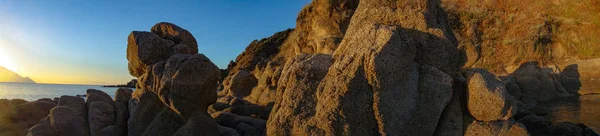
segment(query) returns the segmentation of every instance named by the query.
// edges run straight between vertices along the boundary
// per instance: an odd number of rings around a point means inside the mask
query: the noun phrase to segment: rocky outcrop
[[[279,81],[281,84],[278,88],[277,100],[275,101],[268,124],[267,133],[274,135],[284,135],[303,134],[305,130],[310,130],[309,127],[315,125],[315,120],[310,118],[316,114],[317,97],[316,92],[318,85],[325,76],[331,64],[331,56],[324,54],[317,54],[313,55],[299,55],[291,59],[285,66],[282,72],[283,73]]]
[[[483,69],[473,69],[466,72],[467,82],[467,100],[468,110],[471,115],[476,119],[482,121],[486,121],[507,120],[515,115],[517,111],[517,103],[515,99],[509,94],[504,85],[496,76]]]
[[[567,94],[566,90],[560,85],[560,81],[556,81],[557,79],[552,75],[551,71],[547,71],[541,68],[537,62],[529,62],[531,63],[526,63],[520,66],[513,74],[523,94],[528,95],[535,97],[537,101],[542,102],[546,102],[557,98],[561,94]]]
[[[339,46],[333,54],[331,66],[321,81],[317,78],[305,77],[289,77],[302,82],[296,87],[278,89],[279,94],[285,94],[289,91],[302,91],[293,93],[301,96],[279,96],[281,100],[305,98],[309,100],[298,115],[304,119],[305,123],[301,123],[296,127],[291,124],[287,127],[269,127],[267,131],[271,135],[287,135],[291,134],[300,135],[399,135],[409,133],[429,135],[433,134],[439,118],[452,97],[452,76],[458,76],[458,62],[449,60],[458,60],[448,58],[457,58],[459,53],[448,34],[448,28],[443,19],[434,21],[435,17],[429,18],[423,18],[423,13],[430,15],[437,15],[439,10],[435,3],[424,2],[392,4],[387,2],[361,1]],[[426,103],[431,105],[417,108],[417,104],[424,104],[428,97],[435,97],[439,99],[434,102]],[[273,111],[270,117],[277,117],[279,113],[284,115],[290,113]],[[269,119],[269,124],[287,121],[279,119]],[[289,102],[280,103],[281,110],[289,107]],[[313,85],[315,81],[319,84],[314,90],[310,90]],[[433,83],[434,88],[425,85],[429,83]],[[421,122],[420,120],[433,120],[433,122]],[[280,83],[287,78],[282,75]],[[292,116],[290,120],[300,120]],[[297,90],[294,88],[307,88]],[[310,104],[311,98],[314,102]]]
[[[57,104],[51,100],[47,99],[41,99],[34,101],[28,102],[24,100],[20,99],[14,99],[10,100],[6,99],[0,99],[0,109],[4,109],[0,111],[0,135],[27,135],[28,129],[32,127],[42,120],[46,120],[45,116],[46,117],[50,112],[53,107],[57,106]],[[44,126],[39,128],[44,129]]]
[[[219,70],[208,58],[201,54],[197,54],[197,47],[195,39],[186,31],[175,25],[168,23],[159,23],[153,27],[151,32],[139,32],[135,31],[130,34],[128,48],[128,56],[130,73],[135,76],[140,80],[138,84],[139,88],[135,91],[129,103],[129,107],[130,117],[128,121],[128,135],[138,135],[151,134],[155,133],[161,135],[176,135],[183,134],[188,135],[211,134],[217,133],[217,128],[216,123],[210,121],[207,111],[208,106],[212,104],[216,101],[216,92],[218,85],[220,75]],[[189,130],[189,127],[197,127],[198,130]]]
[[[333,54],[344,37],[344,35],[350,24],[350,20],[359,4],[359,0],[339,0],[335,1],[325,0],[314,0],[312,3],[304,7],[300,12],[296,20],[296,28],[290,35],[284,46],[291,48],[293,52],[289,52],[289,54],[281,54],[284,55],[291,55],[286,58],[291,58],[296,53],[317,54],[315,53],[328,54]]]
[[[281,70],[280,65],[286,61],[282,58],[277,56],[280,54],[285,54],[280,51],[284,48],[281,46],[286,40],[293,29],[289,29],[274,34],[273,36],[259,40],[256,40],[249,44],[244,52],[239,55],[234,62],[230,63],[226,71],[230,74],[223,80],[223,89],[219,94],[220,97],[225,96],[238,97],[246,100],[252,103],[265,106],[274,101],[273,97],[275,90],[278,77]]]
[[[197,54],[197,48],[196,41],[190,33],[183,29],[170,23],[163,22],[156,25],[152,28],[152,32],[143,32],[135,31],[130,34],[128,41],[128,55],[130,75],[138,77],[139,81],[135,91],[125,88],[120,88],[116,91],[114,100],[107,94],[101,91],[92,89],[87,90],[86,100],[72,96],[64,96],[59,99],[58,106],[52,109],[46,120],[42,120],[38,125],[29,130],[29,135],[100,136],[130,135],[134,136],[145,135],[176,135],[180,136],[197,135],[219,135],[217,124],[207,112],[208,107],[216,101],[216,93],[220,75],[219,70],[208,58],[201,54]]]

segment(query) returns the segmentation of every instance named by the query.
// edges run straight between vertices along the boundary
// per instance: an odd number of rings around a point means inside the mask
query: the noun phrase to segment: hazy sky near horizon
[[[0,0],[0,57],[0,65],[16,72],[22,76],[29,77],[39,83],[82,84],[122,84],[134,78],[128,74],[126,56],[127,37],[131,31],[138,30],[149,31],[150,27],[159,22],[172,22],[190,31],[198,41],[199,52],[205,54],[220,68],[225,68],[229,62],[242,52],[252,40],[264,38],[270,36],[276,32],[295,27],[296,16],[299,12],[310,0],[209,0],[145,1],[138,0],[128,1],[115,1],[111,0],[101,1],[62,0],[55,1],[33,0]]]

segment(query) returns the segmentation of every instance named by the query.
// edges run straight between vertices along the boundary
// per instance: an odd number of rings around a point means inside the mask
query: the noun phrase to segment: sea
[[[51,98],[59,97],[63,95],[68,95],[72,96],[81,95],[85,95],[87,89],[94,89],[103,91],[109,95],[113,98],[115,93],[118,88],[116,87],[103,87],[100,85],[84,85],[62,84],[46,84],[24,83],[0,83],[0,99],[23,99],[29,101],[34,101],[43,98]]]

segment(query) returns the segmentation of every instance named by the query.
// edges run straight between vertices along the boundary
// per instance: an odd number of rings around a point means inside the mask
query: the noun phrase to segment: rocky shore
[[[545,117],[552,113],[552,103],[579,101],[579,96],[591,93],[579,91],[591,83],[580,79],[599,77],[598,69],[600,61],[565,63],[551,65],[533,60],[516,66],[505,73],[494,73],[487,69],[464,66],[474,63],[466,48],[459,46],[461,38],[455,36],[447,14],[436,0],[419,0],[408,2],[343,0],[336,1],[315,0],[301,11],[297,20],[297,27],[279,32],[270,37],[254,41],[224,70],[220,70],[209,58],[199,53],[196,40],[190,32],[172,23],[162,22],[156,24],[148,31],[132,31],[128,37],[127,56],[129,73],[138,79],[135,89],[119,88],[113,98],[99,90],[88,89],[85,98],[71,96],[27,102],[22,100],[0,100],[0,106],[3,110],[0,114],[0,135],[57,136],[135,136],[160,135],[189,136],[204,135],[237,136],[292,135],[441,135],[447,136],[472,135],[548,136],[555,135],[597,136],[596,132],[584,124],[565,122],[553,123]]]

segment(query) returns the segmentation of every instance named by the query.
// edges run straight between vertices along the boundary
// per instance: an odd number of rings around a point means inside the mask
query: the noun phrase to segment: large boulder
[[[125,112],[122,106],[126,105],[129,112],[129,118],[127,121],[127,135],[172,135],[194,117],[203,115],[207,116],[207,110],[209,105],[215,103],[217,94],[216,93],[220,76],[220,71],[207,57],[202,54],[197,54],[197,44],[194,38],[188,31],[170,23],[162,22],[152,27],[151,32],[141,32],[135,31],[130,34],[128,41],[127,54],[127,58],[129,62],[129,69],[132,76],[138,77],[139,81],[136,89],[133,93],[131,99],[124,98],[116,99],[118,121],[115,125],[123,126],[121,123]],[[212,124],[208,123],[206,129],[202,129],[191,131],[186,131],[186,135],[218,134],[216,124]],[[103,133],[113,131],[112,126],[109,126],[102,130]],[[118,128],[114,128],[114,132],[119,133],[123,133]],[[118,95],[116,97],[128,97]],[[198,125],[193,125],[189,127],[195,127]],[[125,105],[125,101],[130,101],[126,104]]]
[[[418,135],[433,135],[439,123],[438,122],[443,112],[453,97],[453,80],[451,76],[433,67],[426,65],[422,65],[419,70],[419,93],[418,100],[416,103],[417,106],[412,116],[408,126],[416,128],[414,129],[406,129],[402,132],[405,134]]]
[[[485,122],[475,121],[467,127],[467,129],[464,135],[467,136],[529,136],[528,132],[525,126],[524,125],[514,121],[515,120],[503,120],[501,121]]]
[[[298,135],[401,135],[411,133],[420,134],[433,133],[437,123],[425,122],[417,123],[413,121],[421,119],[438,120],[452,96],[452,77],[459,75],[460,64],[459,53],[443,14],[435,2],[423,0],[410,3],[402,3],[386,1],[361,1],[358,7],[354,12],[342,41],[333,53],[332,64],[324,78],[320,82],[314,96],[314,104],[308,104],[301,113],[313,109],[315,114],[300,114],[308,122],[302,126],[296,127],[290,132],[278,132],[267,129],[269,135],[278,135],[278,133]],[[418,103],[423,103],[420,99],[421,94],[447,94],[438,101],[432,102],[430,107],[417,108]],[[312,97],[309,90],[298,90],[301,97]],[[420,87],[432,82],[441,88]],[[428,131],[418,132],[421,126],[428,127]],[[300,96],[294,96],[276,99],[294,99]],[[420,113],[427,113],[430,117],[425,117]],[[441,77],[427,75],[430,71],[432,75],[440,75]],[[320,79],[309,79],[310,83]],[[280,109],[289,105],[280,105]],[[287,92],[287,87],[280,91]],[[282,76],[279,83],[286,77]],[[297,79],[304,82],[304,78]]]
[[[174,111],[185,116],[191,116],[197,114],[196,112],[201,111],[205,113],[210,105],[216,102],[216,92],[220,76],[218,68],[205,56],[201,54],[192,55],[182,54],[178,54],[173,56],[165,62],[163,74],[159,84],[153,85],[159,89],[151,90],[158,95],[161,101]]]
[[[133,91],[131,89],[125,88],[119,88],[115,93],[115,97],[114,101],[115,101],[114,105],[115,117],[115,135],[120,136],[126,136],[127,134],[126,130],[127,124],[127,119],[130,117],[128,108],[128,104],[132,96],[131,96]]]
[[[453,94],[451,100],[444,110],[438,122],[439,122],[435,130],[434,136],[462,136],[464,132],[463,131],[465,127],[464,121],[464,117],[465,105],[463,101],[464,99],[466,87],[464,77],[458,77],[453,80]]]
[[[464,74],[467,79],[467,104],[469,113],[477,120],[482,121],[487,121],[506,120],[510,118],[516,114],[517,110],[517,101],[513,97],[509,95],[504,85],[496,76],[484,69],[471,69]]]
[[[100,90],[93,89],[90,89],[86,90],[86,103],[89,108],[90,106],[93,102],[100,101],[108,103],[112,105],[113,101],[111,97],[107,94],[104,92]]]
[[[166,22],[161,22],[156,24],[151,28],[151,32],[156,34],[160,37],[174,42],[176,44],[174,48],[175,48],[177,54],[198,54],[198,46],[196,40],[192,34],[188,31],[174,24]]]
[[[134,91],[128,105],[130,114],[130,117],[127,122],[127,135],[131,136],[135,136],[142,135],[148,126],[153,120],[161,110],[165,108],[164,104],[160,101],[157,95],[151,92],[139,88]]]
[[[230,96],[234,96],[236,97],[243,98],[249,95],[254,87],[257,85],[257,78],[247,70],[240,70],[232,76],[231,80],[229,81],[230,85],[225,88],[225,91],[228,91]]]
[[[132,76],[136,77],[140,76],[146,72],[146,68],[152,64],[157,62],[168,58],[171,52],[171,48],[174,44],[173,41],[165,40],[161,38],[157,35],[155,33],[138,31],[134,31],[128,36],[127,56],[129,72]]]
[[[93,101],[89,104],[88,115],[88,119],[90,134],[90,136],[101,136],[100,131],[105,128],[114,124],[115,124],[115,122],[114,107],[112,103],[108,103],[103,101]],[[117,135],[115,134],[108,134],[111,135]]]
[[[546,70],[540,66],[538,62],[529,62],[521,65],[518,69],[513,72],[514,77],[523,94],[533,96],[540,102],[546,102],[557,98],[560,93],[567,93],[565,92],[560,92],[555,83],[560,84],[554,77],[550,71]]]
[[[70,107],[62,106],[57,106],[50,111],[50,124],[57,132],[60,136],[86,136],[88,128],[86,126],[86,122],[83,116],[77,111]],[[63,100],[63,97],[61,97],[61,100]]]
[[[267,134],[274,135],[290,135],[295,133],[294,130],[307,130],[310,125],[314,125],[310,119],[311,115],[315,115],[316,94],[317,87],[320,82],[325,76],[331,64],[331,56],[323,54],[316,54],[314,55],[298,55],[287,62],[282,72],[282,75],[279,81],[278,92],[277,97],[268,122]]]
[[[70,108],[73,109],[78,117],[82,117],[85,119],[87,116],[87,110],[85,102],[83,98],[74,96],[69,96],[63,95],[65,96],[61,96],[58,103],[58,106],[65,106]]]
[[[553,124],[549,121],[548,121],[542,117],[534,115],[530,115],[526,116],[517,120],[519,123],[523,124],[532,135],[549,135],[551,134],[549,128]]]
[[[51,101],[47,101],[39,100],[37,101],[29,102],[21,104],[15,106],[14,110],[16,118],[19,121],[23,121],[27,122],[32,121],[37,123],[39,120],[47,116],[52,108],[58,105]],[[10,108],[5,108],[8,109]]]

